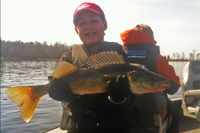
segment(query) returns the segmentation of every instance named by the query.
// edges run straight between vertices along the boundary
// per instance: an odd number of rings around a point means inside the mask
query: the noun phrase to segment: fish
[[[116,82],[117,75],[127,75],[128,80],[129,88],[132,93],[137,94],[152,93],[161,92],[171,87],[169,83],[170,79],[162,75],[157,74],[146,69],[142,68],[137,65],[134,65],[126,62],[122,55],[115,51],[103,51],[97,54],[89,56],[86,60],[84,64],[78,67],[70,63],[64,61],[60,62],[50,77],[53,77],[47,84],[31,86],[18,86],[9,88],[5,90],[8,97],[19,106],[21,117],[24,121],[28,123],[31,119],[37,106],[39,101],[44,95],[48,94],[49,90],[50,82],[55,78],[64,80],[69,86],[72,92],[72,93],[80,95],[88,94],[92,94],[105,93],[108,80],[109,81]]]

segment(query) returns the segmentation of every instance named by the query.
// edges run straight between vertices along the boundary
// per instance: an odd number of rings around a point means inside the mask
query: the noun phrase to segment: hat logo
[[[89,4],[84,4],[82,5],[77,9],[80,10],[89,6]]]

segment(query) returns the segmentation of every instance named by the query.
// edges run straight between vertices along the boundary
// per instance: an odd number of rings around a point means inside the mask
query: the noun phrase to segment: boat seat
[[[140,116],[140,124],[141,128],[146,129],[145,132],[151,133],[149,132],[155,133],[159,133],[163,131],[164,130],[166,130],[167,126],[167,120],[162,121],[162,119],[165,113],[167,105],[167,100],[165,95],[161,93],[145,93],[147,94],[143,94],[137,95],[133,102],[134,106],[138,109]]]
[[[154,133],[160,133],[165,132],[166,129],[168,125],[167,124],[168,118],[162,121],[162,119],[165,113],[167,105],[167,100],[166,96],[162,93],[145,93],[147,94],[142,94],[136,95],[136,96],[133,102],[134,105],[137,109],[140,115],[140,126],[141,127],[137,127],[136,131],[133,127],[133,129],[130,129],[130,132],[138,131],[138,129],[139,128],[140,128],[139,131],[143,132]],[[129,64],[137,66],[146,70],[148,70],[145,66],[140,64],[135,63],[131,63]]]
[[[181,81],[182,99],[182,107],[184,115],[198,120],[200,121],[200,62],[199,60],[197,61],[190,61],[186,63],[183,69],[182,77]]]

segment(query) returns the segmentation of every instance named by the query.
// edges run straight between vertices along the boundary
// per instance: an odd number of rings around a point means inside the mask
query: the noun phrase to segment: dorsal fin
[[[88,68],[94,68],[103,67],[109,65],[123,64],[127,63],[126,62],[122,55],[121,56],[118,52],[114,51],[105,51],[101,52],[97,54],[93,55],[89,57],[88,58],[85,64]]]

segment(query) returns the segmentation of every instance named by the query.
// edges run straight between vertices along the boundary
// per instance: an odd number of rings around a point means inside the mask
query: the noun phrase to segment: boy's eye
[[[98,21],[94,19],[90,22],[95,23]]]
[[[82,22],[78,25],[84,25],[86,23]]]
[[[76,25],[82,26],[86,23],[84,22],[80,22]]]

